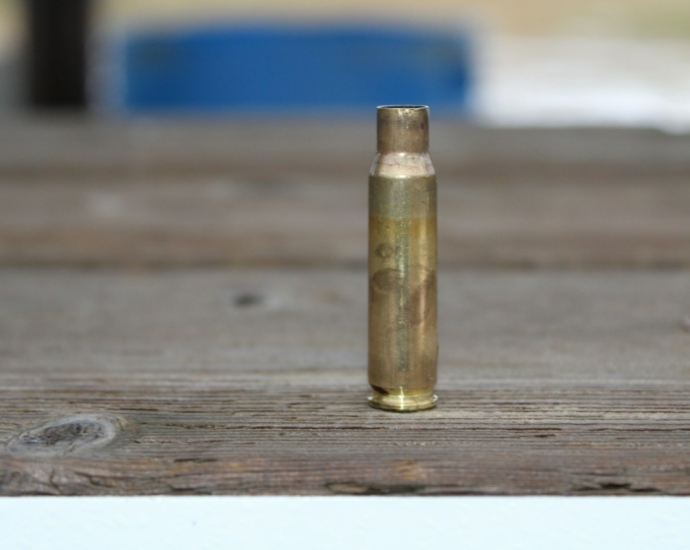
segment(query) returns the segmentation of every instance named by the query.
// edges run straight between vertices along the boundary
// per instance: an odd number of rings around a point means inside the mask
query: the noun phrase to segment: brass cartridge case
[[[429,109],[423,106],[384,106],[377,109],[377,153],[369,177],[369,242],[368,265],[369,288],[368,335],[368,376],[373,392],[368,402],[374,407],[392,411],[418,411],[434,407],[437,400],[434,389],[436,383],[438,350],[437,329],[437,234],[436,177],[428,151],[429,133]]]

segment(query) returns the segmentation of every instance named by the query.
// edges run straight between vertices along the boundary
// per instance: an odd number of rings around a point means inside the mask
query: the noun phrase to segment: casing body
[[[434,407],[437,399],[434,394],[437,372],[438,343],[437,336],[437,241],[436,178],[428,151],[428,108],[416,106],[393,106],[378,108],[378,151],[369,176],[369,245],[368,264],[369,286],[368,343],[368,376],[373,393],[369,403],[374,407],[395,411],[416,411]]]

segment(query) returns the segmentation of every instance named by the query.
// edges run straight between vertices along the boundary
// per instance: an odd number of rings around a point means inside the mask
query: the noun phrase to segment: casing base
[[[435,407],[438,399],[434,393],[433,389],[413,390],[398,389],[394,390],[386,390],[379,388],[373,388],[372,394],[369,398],[369,403],[372,407],[386,411],[399,412],[413,412],[427,410]]]

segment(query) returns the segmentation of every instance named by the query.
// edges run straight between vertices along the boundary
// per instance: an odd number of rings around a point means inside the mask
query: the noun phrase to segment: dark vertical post
[[[87,38],[92,0],[25,0],[27,9],[28,29],[28,102],[32,107],[85,109],[87,104],[86,82],[87,78]]]

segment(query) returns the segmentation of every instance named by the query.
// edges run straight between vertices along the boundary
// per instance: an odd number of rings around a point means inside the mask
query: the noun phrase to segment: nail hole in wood
[[[235,296],[233,302],[236,307],[243,308],[248,308],[258,306],[262,304],[264,300],[260,294],[256,293],[247,292],[245,293],[241,293]]]

